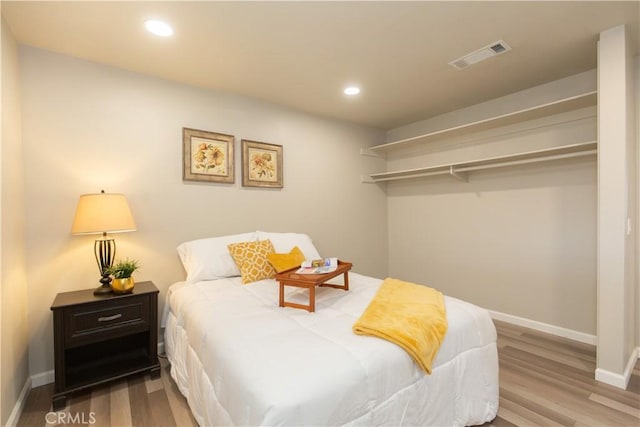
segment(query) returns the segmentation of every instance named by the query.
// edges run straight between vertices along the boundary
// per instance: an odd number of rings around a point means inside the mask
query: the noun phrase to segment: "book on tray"
[[[324,274],[332,272],[336,270],[338,266],[338,258],[323,258],[325,259],[307,260],[303,261],[300,268],[295,272],[301,274]]]

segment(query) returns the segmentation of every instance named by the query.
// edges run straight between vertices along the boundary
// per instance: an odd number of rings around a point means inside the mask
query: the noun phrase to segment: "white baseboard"
[[[597,368],[595,372],[595,380],[621,389],[625,389],[629,381],[623,375],[617,374],[603,369]]]
[[[594,345],[597,343],[597,337],[593,335],[532,320],[499,312],[489,310],[490,315],[494,319],[521,326],[584,343]],[[630,356],[623,374],[619,374],[599,368],[595,370],[595,380],[623,389],[626,389],[637,360],[640,359],[640,347],[636,347]]]
[[[596,336],[589,334],[561,327],[552,325],[537,321],[503,313],[489,310],[490,315],[494,319],[521,326],[547,333],[554,335],[559,336],[583,343],[594,345],[596,344]]]
[[[618,388],[625,389],[627,388],[629,381],[637,360],[640,358],[640,346],[634,350],[630,356],[623,374],[619,374],[599,368],[595,372],[595,378],[596,380],[613,386]]]
[[[24,385],[19,395],[16,403],[6,423],[6,427],[13,427],[17,426],[20,416],[24,408],[29,393],[32,388],[32,382],[31,378],[27,378],[27,380]]]
[[[55,377],[54,370],[50,370],[42,373],[32,375],[31,378],[32,387],[34,388],[37,387],[52,383],[55,381]]]

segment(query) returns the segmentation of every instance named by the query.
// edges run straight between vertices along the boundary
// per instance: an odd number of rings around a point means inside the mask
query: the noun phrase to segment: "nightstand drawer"
[[[65,325],[65,342],[69,346],[95,340],[126,335],[141,331],[149,328],[149,298],[143,296],[111,301],[100,304],[89,304],[65,310],[64,317]]]

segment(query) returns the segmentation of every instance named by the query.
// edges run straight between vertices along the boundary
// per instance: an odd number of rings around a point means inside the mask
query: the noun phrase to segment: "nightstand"
[[[73,392],[141,372],[149,371],[153,379],[160,376],[160,366],[157,355],[157,339],[158,329],[157,298],[159,291],[151,281],[137,283],[131,294],[110,294],[103,296],[93,296],[93,289],[61,293],[57,295],[51,307],[54,319],[55,390],[52,399],[53,409],[57,410],[65,406],[68,395]]]

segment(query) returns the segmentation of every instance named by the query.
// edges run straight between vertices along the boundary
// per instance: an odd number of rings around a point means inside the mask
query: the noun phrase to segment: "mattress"
[[[165,350],[171,366],[170,372],[200,425],[272,425],[321,426],[344,425],[468,425],[481,424],[494,418],[498,407],[498,365],[495,328],[487,312],[469,303],[445,296],[448,331],[434,362],[432,375],[425,375],[406,352],[396,345],[379,338],[355,335],[351,328],[376,293],[381,280],[350,272],[350,288],[348,292],[330,288],[318,288],[316,292],[316,311],[312,313],[299,309],[278,307],[278,285],[272,278],[243,286],[237,277],[187,284],[183,282],[172,285],[168,293],[165,314]],[[307,289],[287,288],[286,300],[308,302]]]

